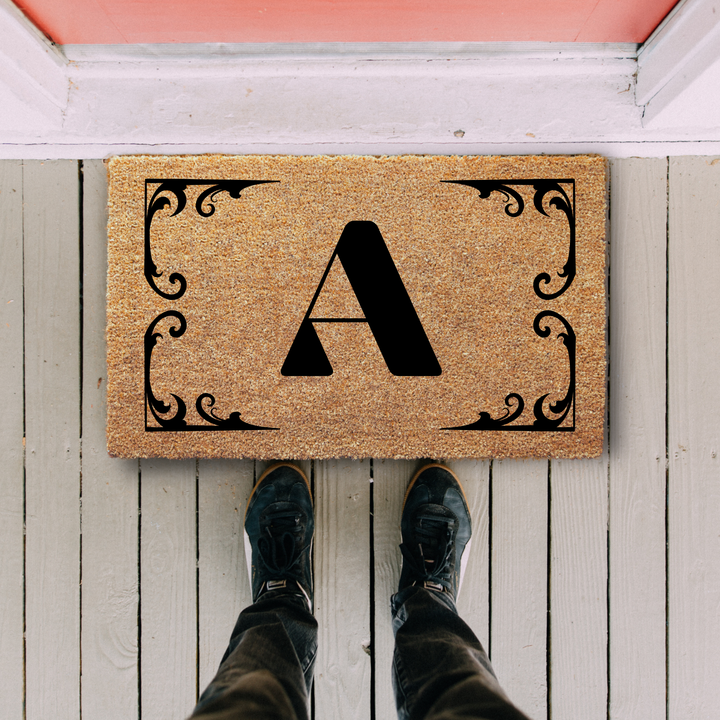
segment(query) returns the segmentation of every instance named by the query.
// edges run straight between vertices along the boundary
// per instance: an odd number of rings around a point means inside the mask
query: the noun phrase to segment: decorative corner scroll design
[[[566,394],[561,400],[549,403],[549,410],[553,416],[545,415],[544,404],[550,393],[544,394],[535,401],[533,408],[534,422],[529,425],[511,425],[510,423],[519,418],[525,407],[524,399],[517,393],[511,393],[506,396],[504,413],[494,419],[488,411],[479,412],[479,419],[466,425],[441,428],[445,430],[504,431],[575,431],[576,352],[576,334],[565,318],[555,311],[545,310],[536,315],[532,327],[539,337],[548,338],[552,332],[548,322],[542,323],[548,318],[554,318],[561,322],[566,332],[557,333],[557,339],[561,339],[568,353],[569,380]],[[562,425],[570,415],[571,420],[569,425]]]
[[[231,198],[238,199],[245,188],[255,185],[278,182],[265,180],[226,180],[146,179],[145,184],[144,256],[144,275],[148,283],[157,294],[168,300],[177,300],[183,296],[187,288],[186,278],[180,273],[172,272],[167,279],[170,285],[180,284],[176,291],[162,290],[155,281],[164,275],[158,268],[152,257],[151,231],[153,219],[158,211],[172,207],[173,203],[165,193],[171,193],[175,199],[175,209],[169,217],[176,216],[183,212],[187,204],[186,190],[188,185],[211,185],[199,195],[195,204],[195,209],[200,216],[207,218],[214,214],[215,210],[214,200],[220,192],[227,192]],[[152,184],[159,184],[153,193],[148,203],[148,187]]]
[[[478,190],[481,198],[486,199],[495,191],[504,197],[506,215],[514,219],[523,214],[527,203],[516,186],[532,186],[534,192],[532,203],[537,212],[549,218],[548,208],[554,207],[565,215],[569,229],[569,242],[567,258],[563,268],[555,274],[564,281],[562,287],[554,291],[547,288],[554,280],[548,272],[541,272],[533,279],[533,289],[537,297],[546,301],[556,299],[569,289],[576,275],[576,228],[575,205],[575,179],[534,178],[526,179],[447,180],[442,182],[471,187]],[[447,430],[505,431],[575,431],[576,336],[568,321],[553,310],[544,310],[536,316],[532,326],[539,337],[547,337],[551,334],[550,326],[541,322],[551,317],[560,320],[566,331],[558,334],[568,352],[569,374],[568,391],[563,399],[549,403],[550,416],[545,413],[544,404],[550,394],[539,397],[533,405],[534,423],[517,425],[512,423],[520,418],[525,408],[525,401],[519,393],[511,392],[504,399],[505,407],[503,413],[494,418],[488,411],[479,412],[479,419],[466,425],[441,428]],[[563,186],[570,186],[572,190],[572,200]],[[565,424],[572,410],[571,423]]]
[[[533,203],[536,210],[546,217],[550,217],[544,205],[545,197],[551,193],[556,193],[547,204],[561,211],[566,217],[569,228],[569,243],[567,259],[562,269],[556,273],[558,277],[564,279],[564,283],[558,291],[545,292],[540,285],[547,287],[552,281],[551,275],[544,271],[535,277],[533,287],[537,296],[544,300],[552,300],[563,294],[571,286],[576,274],[576,246],[575,195],[575,179],[492,180],[471,180],[441,181],[447,183],[467,186],[478,190],[481,198],[486,199],[494,192],[500,192],[505,198],[505,213],[512,218],[520,217],[525,209],[525,203],[521,194],[511,186],[532,186],[534,190]],[[572,202],[562,185],[569,184],[572,188]]]
[[[160,210],[175,207],[169,217],[174,217],[183,212],[188,203],[186,192],[188,186],[208,185],[198,196],[194,204],[196,212],[203,218],[211,217],[216,211],[215,201],[218,195],[225,191],[232,199],[239,199],[243,190],[250,186],[280,182],[272,180],[185,179],[174,178],[170,179],[145,179],[144,259],[144,275],[152,290],[166,300],[179,300],[187,290],[187,279],[179,272],[172,272],[168,278],[169,285],[178,285],[177,290],[162,290],[155,281],[164,275],[157,267],[152,256],[151,230],[154,217]],[[168,331],[172,338],[180,338],[187,331],[187,322],[183,314],[175,310],[168,310],[158,315],[147,328],[144,339],[145,431],[162,431],[277,430],[278,428],[255,425],[245,422],[237,411],[232,412],[225,418],[221,417],[214,408],[217,399],[211,394],[206,392],[199,395],[194,403],[198,415],[208,424],[189,424],[186,419],[187,405],[179,395],[170,392],[173,403],[164,401],[155,395],[151,381],[151,367],[153,350],[163,337],[162,332],[156,332],[157,327],[164,319],[173,318]],[[153,184],[157,186],[148,201],[149,189]],[[174,195],[174,203],[167,195]]]
[[[170,324],[168,331],[171,337],[178,338],[184,334],[187,328],[186,318],[179,311],[169,310],[158,315],[149,325],[144,336],[144,350],[145,354],[144,375],[146,406],[145,431],[186,431],[209,430],[278,430],[274,428],[254,425],[241,420],[239,412],[231,412],[227,418],[222,418],[213,410],[216,400],[211,393],[201,393],[196,400],[195,405],[200,416],[211,425],[191,425],[186,422],[187,405],[179,395],[170,393],[175,402],[175,413],[168,417],[174,405],[158,398],[153,391],[151,380],[151,367],[153,350],[163,337],[162,332],[155,332],[159,323],[169,317],[175,321]],[[149,425],[147,413],[148,408],[158,425]],[[202,406],[206,400],[209,412]]]

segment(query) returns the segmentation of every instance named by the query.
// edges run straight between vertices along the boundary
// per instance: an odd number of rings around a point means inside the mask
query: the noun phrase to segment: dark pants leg
[[[393,682],[399,719],[407,720],[527,720],[527,716],[513,705],[500,687],[482,645],[466,623],[458,616],[454,603],[448,596],[419,587],[409,587],[392,597],[393,630],[395,635],[395,649],[393,663]]]
[[[217,674],[201,697],[191,717],[195,720],[308,720],[308,701],[317,647],[317,622],[307,609],[303,600],[295,596],[268,592],[258,602],[243,610],[239,617]]]

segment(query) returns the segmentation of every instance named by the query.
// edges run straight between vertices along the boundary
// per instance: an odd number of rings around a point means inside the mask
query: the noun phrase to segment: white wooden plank
[[[490,655],[490,586],[489,519],[489,477],[490,463],[486,461],[464,460],[449,462],[448,466],[458,477],[465,492],[472,518],[472,543],[464,578],[457,602],[458,613],[476,634],[486,651]]]
[[[370,655],[370,544],[369,531],[370,461],[331,460],[314,463],[316,515],[315,556],[315,613],[320,629],[315,676],[315,713],[317,718],[367,719],[370,715],[371,666]]]
[[[608,509],[608,461],[606,453],[600,459],[552,461],[551,466],[551,502],[550,525],[551,532],[550,597],[551,623],[550,716],[555,720],[605,720],[607,716],[607,531]]]
[[[188,715],[194,706],[197,692],[196,559],[196,461],[141,460],[141,575],[140,596],[141,618],[140,646],[141,658],[141,717],[157,720],[175,720]]]
[[[243,539],[243,526],[245,510],[254,481],[254,460],[199,460],[198,508],[199,626],[199,688],[201,693],[215,675],[240,611],[252,603],[252,593],[246,567]]]
[[[491,546],[492,602],[491,634],[492,640],[492,665],[501,684],[515,705],[536,720],[547,718],[547,570],[548,490],[548,462],[544,460],[494,461],[492,476],[492,529]]]
[[[610,718],[617,720],[645,720],[665,717],[666,690],[665,609],[666,570],[665,565],[665,405],[666,281],[667,159],[634,159],[612,162],[611,181],[610,421],[609,592],[610,612],[609,640]]]
[[[720,706],[720,577],[720,460],[720,388],[717,371],[720,343],[720,158],[677,158],[670,161],[669,204],[669,289],[668,399],[669,497],[668,503],[669,715],[671,720],[715,717]]]
[[[402,505],[407,486],[418,465],[417,461],[373,460],[373,535],[374,557],[374,635],[373,646],[375,666],[375,720],[395,720],[397,716],[391,679],[394,639],[391,623],[390,596],[397,592],[402,559],[399,547],[401,540],[400,523]]]
[[[27,720],[75,720],[79,715],[80,679],[80,459],[79,436],[80,403],[79,318],[79,234],[78,163],[74,161],[29,162],[24,165],[24,238],[26,440],[26,662]]]
[[[0,595],[0,716],[9,720],[20,720],[23,716],[24,691],[23,622],[24,549],[23,544],[23,508],[24,484],[23,421],[24,417],[23,394],[23,300],[22,165],[21,161],[0,161],[0,376],[3,380],[0,386],[0,406],[4,409],[0,416],[0,495],[0,585],[3,589]]]
[[[107,239],[106,228],[107,180],[103,161],[85,161],[83,171],[83,336],[82,447],[82,710],[85,717],[130,720],[138,717],[138,655],[137,616],[139,592],[138,573],[138,462],[109,458],[106,447],[106,379],[105,305],[107,262]]]

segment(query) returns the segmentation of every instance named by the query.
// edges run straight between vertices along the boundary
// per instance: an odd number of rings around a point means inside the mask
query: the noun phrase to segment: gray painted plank
[[[141,717],[156,720],[175,720],[189,715],[196,701],[197,689],[197,629],[196,620],[197,598],[196,573],[196,462],[191,460],[141,460],[141,467],[141,704]]]
[[[0,586],[3,590],[0,594],[0,716],[9,720],[20,720],[23,716],[24,692],[23,608],[24,562],[23,533],[24,462],[23,451],[23,249],[22,226],[22,162],[3,160],[0,164],[0,378],[0,405],[3,409],[0,419],[0,511]]]
[[[417,461],[383,460],[373,461],[373,526],[374,548],[374,599],[375,607],[374,626],[375,688],[375,711],[377,720],[395,720],[397,715],[391,681],[394,640],[391,624],[390,596],[397,591],[401,565],[401,553],[399,547],[401,541],[400,524],[402,503],[410,478],[419,465]]]
[[[611,414],[609,428],[610,466],[609,553],[610,624],[609,628],[610,718],[618,720],[664,720],[666,708],[665,597],[666,579],[665,556],[665,402],[666,286],[667,159],[630,159],[613,161],[611,169],[611,266],[610,367]]]
[[[670,159],[669,204],[669,287],[668,401],[669,497],[668,504],[669,714],[670,720],[716,717],[720,706],[720,529],[720,386],[717,367],[720,350],[720,158],[691,157]]]
[[[80,461],[79,434],[80,403],[79,314],[79,232],[78,163],[74,161],[33,162],[24,164],[24,241],[26,409],[26,522],[27,720],[76,720],[79,715],[80,681]]]
[[[83,163],[83,355],[82,426],[82,709],[86,718],[129,720],[138,716],[138,647],[137,628],[138,592],[138,461],[109,458],[106,446],[106,380],[105,304],[107,264],[107,179],[103,161],[94,160]]]
[[[344,720],[366,720],[370,715],[371,664],[370,659],[370,593],[369,589],[370,559],[369,515],[370,499],[370,461],[330,460],[314,462],[316,515],[315,558],[315,613],[320,629],[315,677],[315,711],[318,718],[340,717]]]
[[[551,717],[555,720],[605,720],[607,716],[607,540],[608,504],[608,458],[606,453],[598,459],[582,460],[557,460],[551,462],[551,510],[550,517],[551,539],[550,580],[551,641],[552,651],[550,677]]]
[[[254,460],[199,460],[198,508],[199,626],[199,688],[201,693],[214,677],[240,611],[252,603],[252,594],[246,566],[243,539],[243,524],[247,501],[253,486],[254,472]]]
[[[463,487],[470,510],[472,521],[472,540],[465,573],[457,601],[458,613],[474,632],[488,653],[490,652],[490,594],[489,585],[490,565],[489,542],[489,475],[490,465],[488,461],[465,460],[448,462],[448,466],[458,477]]]
[[[543,720],[547,715],[547,665],[546,648],[547,626],[547,571],[548,481],[548,462],[544,460],[507,460],[493,462],[492,499],[492,664],[501,684],[513,702],[535,720]]]

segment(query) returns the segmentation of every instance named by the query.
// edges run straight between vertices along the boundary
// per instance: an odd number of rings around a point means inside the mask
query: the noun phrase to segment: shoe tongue
[[[295,561],[298,533],[301,529],[297,521],[300,514],[296,505],[288,502],[280,502],[273,505],[272,510],[265,513],[261,520],[261,524],[264,528],[259,542],[259,549],[267,566],[275,572],[283,572],[291,567]]]
[[[286,567],[290,565],[293,559],[295,544],[295,540],[293,536],[286,532],[280,539],[276,545],[277,561],[279,567]]]

